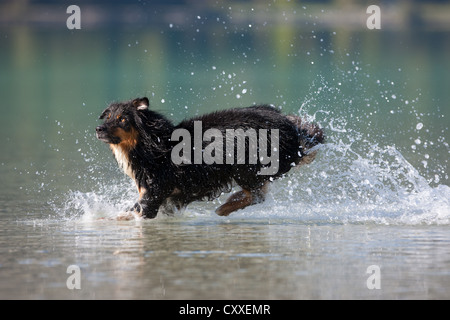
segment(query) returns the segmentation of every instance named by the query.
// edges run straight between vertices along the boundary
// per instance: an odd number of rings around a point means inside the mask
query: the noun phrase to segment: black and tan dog
[[[97,138],[108,143],[119,165],[127,175],[135,181],[139,192],[139,200],[131,210],[146,218],[155,218],[159,209],[171,213],[175,208],[180,209],[194,201],[217,198],[223,192],[230,192],[234,182],[243,189],[231,195],[226,202],[216,210],[217,215],[225,216],[236,210],[264,201],[269,182],[285,174],[294,166],[310,163],[317,153],[316,146],[324,142],[324,133],[317,125],[306,122],[297,116],[281,114],[279,110],[265,105],[219,111],[186,120],[175,126],[162,115],[149,109],[149,102],[147,98],[138,98],[130,101],[119,103],[113,103],[99,116],[105,122],[96,128]],[[244,133],[245,144],[233,145],[238,139],[236,132]],[[261,151],[265,146],[268,150],[265,161],[259,152],[257,157],[253,153]],[[201,157],[209,149],[209,162]],[[278,155],[271,158],[273,163],[266,162],[270,153]],[[261,173],[270,166],[275,169],[265,174]],[[212,132],[214,137],[205,138],[204,134]],[[246,152],[243,157],[239,146],[244,147]],[[229,132],[235,133],[230,142]],[[216,148],[211,152],[211,146],[214,142]],[[227,149],[231,145],[233,149]]]

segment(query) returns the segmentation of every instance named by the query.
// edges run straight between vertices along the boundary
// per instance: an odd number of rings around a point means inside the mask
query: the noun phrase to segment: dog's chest
[[[135,179],[135,175],[128,157],[128,154],[124,152],[123,151],[121,147],[116,145],[111,145],[111,149],[114,155],[119,166],[124,172],[126,174],[131,178],[134,180]]]

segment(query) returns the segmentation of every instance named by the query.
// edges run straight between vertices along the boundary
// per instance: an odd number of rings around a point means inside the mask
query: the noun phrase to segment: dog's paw
[[[134,211],[127,211],[119,214],[116,218],[116,220],[120,221],[124,221],[137,220],[142,219],[142,217],[141,213],[137,212],[133,210]]]

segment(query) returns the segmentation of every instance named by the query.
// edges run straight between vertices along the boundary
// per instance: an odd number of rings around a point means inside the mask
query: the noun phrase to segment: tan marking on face
[[[120,138],[121,142],[118,144],[110,144],[110,147],[117,161],[119,166],[130,178],[135,179],[135,175],[132,169],[131,164],[129,160],[129,152],[136,146],[137,142],[138,135],[137,131],[133,128],[128,132],[122,129],[123,128],[119,128],[115,130],[114,135]]]
[[[138,133],[136,129],[132,128],[131,129],[130,131],[126,131],[121,128],[117,128],[114,132],[114,135],[120,138],[121,142],[118,145],[122,150],[128,154],[137,144],[138,137]]]

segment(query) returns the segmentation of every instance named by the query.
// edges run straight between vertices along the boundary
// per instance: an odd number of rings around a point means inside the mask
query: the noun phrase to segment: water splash
[[[309,95],[302,102],[298,113],[311,121],[319,122],[325,129],[327,137],[327,143],[320,151],[315,161],[310,165],[290,174],[284,181],[276,181],[273,188],[272,211],[283,217],[295,217],[302,221],[353,223],[369,222],[388,224],[450,224],[450,187],[439,183],[442,174],[447,179],[444,165],[436,166],[440,172],[429,172],[413,166],[394,143],[388,135],[410,137],[412,132],[402,132],[396,127],[382,127],[372,118],[372,114],[381,114],[385,111],[379,99],[385,99],[386,89],[379,97],[370,95],[365,91],[353,90],[358,94],[350,95],[342,91],[341,87],[347,79],[347,72],[340,72],[335,76],[340,78],[337,86],[332,85],[322,77],[312,84]],[[414,126],[412,135],[424,128],[422,121],[427,116],[418,112],[409,105],[418,122]],[[424,141],[424,145],[440,145],[445,149],[449,146],[441,136],[437,141]],[[365,76],[361,79],[356,79],[358,83],[364,84],[370,78]],[[391,99],[402,99],[400,95],[392,93]],[[430,159],[428,151],[422,151],[425,159]],[[334,107],[339,102],[339,108]],[[270,213],[265,216],[270,219]],[[351,80],[355,82],[353,74]]]
[[[329,130],[328,143],[321,149],[317,158],[311,165],[292,170],[286,177],[274,182],[268,200],[264,203],[234,213],[226,219],[234,220],[249,219],[303,223],[372,223],[408,225],[415,224],[450,224],[450,188],[444,184],[432,188],[417,169],[413,167],[393,145],[382,146],[367,139],[362,134],[345,127],[342,122],[332,117],[326,126]],[[62,208],[57,208],[67,219],[93,220],[105,218],[112,219],[123,213],[125,208],[132,206],[137,196],[134,184],[116,170],[117,179],[99,179],[90,192],[73,191],[69,192]],[[220,219],[215,217],[214,208],[228,196],[224,195],[221,199],[211,202],[199,202],[191,204],[182,215]]]
[[[411,164],[392,146],[381,147],[377,145],[366,144],[367,150],[356,150],[354,146],[343,143],[330,143],[323,149],[315,162],[301,172],[297,172],[286,178],[287,182],[283,186],[283,181],[277,181],[272,189],[272,201],[274,206],[272,210],[282,217],[296,217],[300,220],[319,223],[329,222],[352,223],[369,222],[387,224],[450,224],[450,189],[447,185],[429,186],[427,182]],[[271,217],[268,213],[267,218]]]
[[[414,151],[424,153],[423,158],[429,161],[430,150],[418,150],[432,145],[437,148],[438,143],[448,149],[448,145],[444,138],[429,142],[424,134],[426,118],[413,108],[418,99],[406,98],[395,92],[392,81],[374,81],[363,73],[360,78],[355,78],[355,73],[337,72],[333,83],[321,76],[311,85],[310,94],[299,102],[298,114],[321,125],[326,130],[327,142],[311,165],[292,170],[285,178],[274,181],[268,201],[234,213],[229,218],[216,217],[214,210],[228,195],[212,202],[199,202],[191,204],[181,216],[212,219],[222,221],[247,219],[301,223],[373,223],[406,225],[423,224],[450,224],[450,187],[439,182],[446,179],[444,170],[430,173],[412,165],[404,155],[404,151],[393,143],[390,135],[402,135],[416,141]],[[95,159],[100,157],[97,147],[91,147],[99,141],[86,138],[87,151],[84,155],[90,176],[84,182],[90,186],[89,191],[69,191],[62,202],[54,201],[53,208],[60,216],[70,219],[93,220],[101,218],[114,218],[124,212],[125,208],[132,206],[137,197],[134,183],[120,173],[112,160],[106,164]],[[388,127],[392,132],[383,133],[375,115],[389,112],[389,102],[401,100],[416,117],[411,133],[399,132],[396,128]],[[377,97],[367,93],[368,80],[383,89]],[[344,87],[356,82],[360,85],[352,89],[353,96],[344,91]],[[393,114],[406,112],[399,107]],[[418,132],[422,133],[419,143],[416,136]]]

